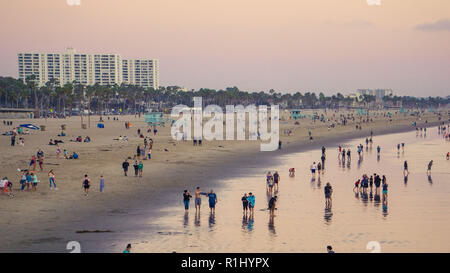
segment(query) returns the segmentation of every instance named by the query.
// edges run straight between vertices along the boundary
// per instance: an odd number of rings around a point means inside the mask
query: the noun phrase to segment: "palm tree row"
[[[44,86],[38,87],[34,76],[26,78],[25,83],[20,80],[9,77],[0,77],[0,105],[5,107],[24,108],[33,108],[40,113],[61,113],[70,114],[74,111],[87,111],[101,114],[110,112],[119,113],[130,113],[143,112],[150,108],[155,108],[159,109],[168,108],[181,104],[192,106],[194,97],[202,97],[204,105],[215,104],[220,106],[241,104],[246,105],[252,104],[261,105],[277,104],[284,108],[331,108],[355,106],[360,107],[367,107],[376,100],[374,96],[364,95],[358,98],[346,97],[340,93],[330,96],[326,96],[320,92],[318,96],[313,92],[282,94],[272,89],[268,92],[251,92],[242,91],[235,87],[231,87],[221,90],[202,88],[198,90],[183,91],[177,86],[162,87],[155,89],[126,84],[107,86],[97,84],[90,86],[85,86],[75,82],[62,85],[55,79],[48,81]],[[390,105],[399,105],[399,101],[404,108],[423,108],[444,106],[450,102],[449,98],[436,97],[420,98],[408,96],[388,96],[383,98],[384,102]]]

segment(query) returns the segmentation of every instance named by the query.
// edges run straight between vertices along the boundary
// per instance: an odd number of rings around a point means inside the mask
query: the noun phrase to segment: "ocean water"
[[[327,245],[332,245],[336,252],[370,252],[374,250],[382,252],[450,252],[450,160],[446,160],[445,155],[450,149],[450,143],[438,135],[437,128],[429,128],[426,135],[412,132],[374,136],[372,146],[364,149],[360,159],[355,149],[360,143],[366,146],[364,138],[343,142],[341,146],[352,151],[351,161],[344,164],[338,159],[337,147],[327,147],[324,173],[313,179],[309,167],[313,161],[319,162],[321,154],[320,149],[283,155],[268,169],[242,166],[236,170],[231,170],[238,176],[220,181],[222,186],[215,190],[219,201],[214,215],[209,212],[207,197],[203,197],[201,212],[196,214],[193,199],[189,213],[184,212],[181,191],[177,202],[161,211],[162,217],[142,219],[128,231],[121,231],[120,239],[108,247],[108,251],[121,251],[125,243],[132,242],[133,252],[325,252]],[[386,174],[389,190],[387,198],[377,197],[374,189],[365,195],[353,192],[354,182],[364,174]],[[266,190],[265,173],[274,169],[280,173],[277,208],[273,218],[266,207],[270,197]],[[243,215],[241,198],[245,192],[253,192],[256,197],[255,213],[253,217]],[[323,187],[329,182],[333,188],[333,201],[331,209],[325,206]],[[403,172],[403,164],[406,159],[409,166],[409,174],[406,181]],[[431,175],[426,174],[427,164],[432,158],[434,162]],[[288,169],[292,167],[296,169],[295,177],[289,177]],[[404,142],[404,150],[397,151],[397,144]],[[382,152],[378,158],[376,148],[379,144]]]

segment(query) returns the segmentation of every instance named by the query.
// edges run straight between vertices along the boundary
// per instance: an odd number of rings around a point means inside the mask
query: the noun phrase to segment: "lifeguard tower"
[[[162,112],[152,112],[146,114],[145,121],[149,126],[164,126],[169,120],[168,118],[164,118]]]
[[[299,119],[303,117],[301,114],[301,110],[295,109],[293,110],[291,110],[290,113],[291,118],[295,120]]]

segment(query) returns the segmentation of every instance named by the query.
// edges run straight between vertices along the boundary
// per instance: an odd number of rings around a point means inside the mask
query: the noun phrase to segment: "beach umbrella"
[[[22,124],[18,127],[28,128],[29,129],[35,130],[39,130],[41,129],[37,126],[32,124]]]

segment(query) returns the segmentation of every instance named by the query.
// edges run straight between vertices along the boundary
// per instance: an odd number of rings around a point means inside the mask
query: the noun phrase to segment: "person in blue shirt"
[[[215,213],[215,206],[218,202],[218,199],[216,194],[211,189],[210,193],[202,193],[204,192],[200,193],[209,197],[209,203],[210,211],[211,213]]]
[[[249,201],[249,206],[250,214],[253,214],[254,210],[255,202],[255,196],[251,193],[253,192],[250,192],[248,198],[247,196],[248,203]]]

